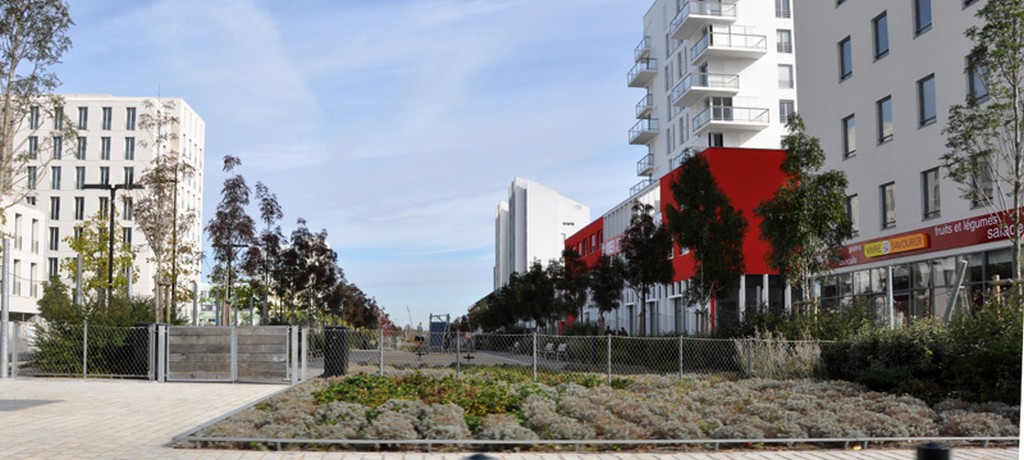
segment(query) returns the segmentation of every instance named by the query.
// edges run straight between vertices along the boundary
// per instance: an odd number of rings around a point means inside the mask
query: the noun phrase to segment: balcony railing
[[[627,74],[627,80],[628,86],[635,87],[641,87],[646,85],[657,73],[657,60],[652,58],[647,58],[638,61]]]
[[[670,160],[670,169],[674,170],[683,164],[687,160],[692,157],[695,156],[705,150],[708,146],[701,146],[697,147],[688,147],[683,149],[680,154],[676,156]]]
[[[649,153],[640,159],[636,164],[637,168],[637,176],[650,176],[653,171],[654,163],[654,155]]]
[[[735,3],[730,1],[726,2],[712,1],[691,1],[684,4],[680,10],[670,23],[669,30],[674,38],[679,39],[685,39],[691,32],[699,27],[695,24],[682,30],[679,29],[688,23],[688,19],[696,17],[728,18],[735,19],[737,14]]]
[[[649,118],[651,114],[653,106],[653,96],[650,94],[646,94],[636,105],[636,118]]]
[[[650,38],[651,37],[645,36],[635,48],[634,57],[637,62],[641,60],[649,57],[651,51]]]
[[[711,122],[718,122],[757,125],[767,125],[770,121],[768,108],[733,107],[731,106],[715,106],[706,109],[695,116],[692,121],[694,133],[698,131]]]
[[[631,197],[641,192],[650,186],[654,182],[650,179],[643,179],[635,185],[631,187],[630,192]]]
[[[632,144],[645,144],[650,141],[653,137],[657,135],[658,125],[657,119],[640,119],[629,131],[629,142]]]
[[[697,88],[705,88],[735,90],[739,90],[739,76],[735,74],[697,73],[691,73],[686,75],[680,83],[673,89],[672,96],[673,103],[675,103],[692,89]]]
[[[691,47],[691,62],[695,62],[699,60],[709,48],[734,50],[742,52],[757,52],[762,53],[767,51],[767,37],[763,35],[746,34],[723,32],[714,32],[703,36]]]

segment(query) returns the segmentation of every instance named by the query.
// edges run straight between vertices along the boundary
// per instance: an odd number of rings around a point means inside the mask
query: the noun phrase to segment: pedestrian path
[[[134,459],[138,458],[224,460],[309,459],[412,460],[459,460],[471,455],[464,453],[269,452],[177,449],[166,446],[172,438],[214,418],[285,388],[279,385],[170,383],[126,380],[37,379],[0,379],[0,458],[21,459],[63,458],[104,459]],[[487,454],[499,460],[843,460],[911,460],[915,458],[914,450],[867,449],[860,451],[847,450],[662,453],[613,453],[591,454],[560,453]],[[1019,458],[1019,448],[955,449],[951,458],[957,460],[1009,460]]]

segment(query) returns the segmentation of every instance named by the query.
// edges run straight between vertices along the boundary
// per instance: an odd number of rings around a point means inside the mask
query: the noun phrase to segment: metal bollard
[[[950,449],[946,446],[940,443],[932,442],[917,447],[916,452],[916,460],[950,460]]]
[[[494,457],[492,457],[481,453],[477,453],[465,458],[464,460],[498,460]]]

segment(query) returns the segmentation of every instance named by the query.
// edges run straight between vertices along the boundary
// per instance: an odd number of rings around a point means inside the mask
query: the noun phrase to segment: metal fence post
[[[382,377],[384,374],[384,332],[383,328],[378,330],[379,344],[379,373]]]
[[[456,374],[458,377],[461,373],[461,360],[460,356],[461,352],[461,338],[457,335],[455,340],[456,344]]]
[[[536,382],[537,380],[537,363],[538,359],[537,354],[537,334],[535,330],[532,335],[532,373],[533,381]]]
[[[748,376],[753,378],[753,338],[749,338],[747,341],[747,346]]]
[[[170,325],[157,325],[157,331],[156,335],[157,339],[156,354],[157,366],[156,371],[157,381],[166,383],[168,376],[169,342],[169,337]]]
[[[608,333],[606,344],[606,362],[607,380],[610,386],[611,383],[612,363],[612,346],[611,344],[612,340],[612,336]]]
[[[309,328],[300,328],[301,340],[300,339],[301,349],[301,380],[305,380],[307,372],[308,356],[310,343],[309,332]]]
[[[681,334],[678,339],[678,364],[679,376],[682,380],[684,376],[684,359],[683,352],[684,340]]]
[[[9,376],[13,378],[17,376],[19,351],[18,346],[20,339],[21,332],[20,332],[22,323],[20,322],[13,323],[13,337],[11,343],[11,368]]]
[[[148,369],[147,376],[149,380],[157,380],[156,370],[157,366],[157,336],[156,338],[157,330],[156,325],[150,324],[147,328],[148,360]]]
[[[82,342],[83,346],[82,356],[83,372],[83,378],[87,378],[88,368],[88,354],[87,350],[88,346],[88,322],[86,319],[83,323],[83,338]]]
[[[236,323],[232,323],[230,327],[230,378],[232,382],[237,382],[238,378],[238,365],[237,332],[237,327]]]
[[[292,326],[292,330],[290,336],[291,342],[290,346],[291,376],[290,380],[292,385],[297,384],[299,380],[298,371],[299,367],[298,358],[298,353],[299,335],[302,328],[298,326]]]

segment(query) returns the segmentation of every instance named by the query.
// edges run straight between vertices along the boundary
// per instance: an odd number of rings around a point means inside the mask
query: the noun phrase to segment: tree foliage
[[[108,284],[110,241],[108,234],[109,230],[109,223],[104,213],[100,212],[75,227],[77,235],[68,235],[64,239],[70,249],[82,259],[82,268],[81,279],[84,293],[94,299],[102,298],[100,293],[105,292]],[[114,296],[126,296],[128,288],[128,273],[136,273],[135,261],[137,257],[137,250],[123,241],[114,245],[114,266],[112,291]],[[70,274],[72,280],[79,276],[77,259],[72,257],[61,261],[63,271]],[[115,217],[114,236],[123,235],[123,228]]]
[[[826,157],[817,138],[806,135],[802,119],[794,114],[787,123],[788,133],[782,140],[785,157],[781,169],[787,176],[784,183],[771,198],[761,203],[754,212],[763,219],[760,226],[762,239],[769,243],[769,252],[766,258],[769,267],[782,273],[791,285],[799,286],[804,294],[810,292],[810,276],[829,272],[840,260],[842,243],[852,235],[852,228],[846,208],[846,189],[848,182],[843,172],[835,170],[820,172]]]
[[[337,265],[337,255],[331,248],[327,240],[327,233],[324,229],[315,234],[309,230],[304,219],[298,219],[298,225],[291,235],[289,246],[280,252],[280,264],[277,270],[275,280],[276,292],[281,299],[289,316],[293,315],[296,309],[313,314],[325,314],[333,310],[331,303],[337,300],[332,294],[343,275]]]
[[[630,225],[623,234],[621,242],[622,251],[625,261],[624,279],[640,298],[640,328],[639,335],[646,336],[647,298],[652,288],[658,284],[666,284],[671,282],[674,274],[673,266],[668,257],[672,248],[672,241],[667,229],[655,222],[653,215],[653,206],[638,201],[633,204]]]
[[[1024,0],[989,0],[975,15],[984,22],[979,26],[970,27],[964,34],[974,43],[968,58],[968,72],[971,77],[977,73],[983,77],[987,98],[980,98],[981,94],[968,94],[965,103],[950,107],[948,124],[944,130],[947,150],[942,159],[946,174],[961,186],[961,194],[974,203],[982,205],[999,218],[1013,242],[1013,279],[1022,280],[1022,237],[1020,229],[1024,226],[1024,214],[1021,209],[1024,192]]]
[[[604,324],[604,318],[607,313],[619,308],[622,297],[622,292],[625,285],[624,276],[624,264],[618,257],[602,254],[593,268],[589,272],[588,286],[590,290],[591,300],[598,310],[601,317],[601,323]]]
[[[259,276],[254,276],[252,282],[262,297],[263,305],[261,316],[265,322],[269,320],[269,296],[276,286],[276,278],[272,276],[272,268],[280,266],[282,245],[286,240],[278,222],[283,218],[283,210],[275,194],[271,193],[266,185],[261,182],[257,182],[255,188],[255,196],[258,205],[260,221],[264,224],[258,236],[258,250],[249,253],[251,264],[248,268],[250,273]]]
[[[671,184],[671,191],[677,205],[666,210],[669,228],[677,244],[692,251],[695,264],[695,274],[687,283],[688,302],[703,306],[724,290],[737,288],[739,277],[746,271],[743,253],[743,242],[748,225],[743,213],[733,207],[731,201],[719,187],[711,172],[707,159],[702,154],[690,158],[681,165],[678,179]]]
[[[13,197],[15,203],[31,189],[31,183],[19,190],[13,188],[28,161],[32,160],[26,151],[25,143],[15,144],[15,136],[25,126],[33,107],[42,107],[53,118],[67,119],[62,112],[53,108],[63,106],[61,98],[50,95],[58,86],[60,81],[50,67],[60,62],[62,56],[71,46],[71,40],[67,33],[73,22],[69,14],[67,4],[62,0],[2,0],[0,4],[0,84],[2,88],[2,105],[0,109],[0,196]],[[72,123],[64,123],[65,130],[55,129],[52,135],[42,136],[43,141],[55,138],[68,138],[73,136]]]
[[[238,270],[240,255],[256,243],[255,232],[255,222],[245,209],[250,204],[250,190],[241,174],[236,174],[225,180],[221,193],[221,201],[217,206],[214,217],[208,222],[205,229],[211,241],[213,256],[221,273],[228,266],[233,270]],[[220,279],[227,292],[225,307],[223,311],[223,324],[230,324],[232,319],[231,296],[231,286],[238,274],[231,272],[215,278]],[[232,173],[242,162],[236,157],[228,155],[224,157],[223,172]]]
[[[555,310],[556,316],[571,315],[578,320],[583,306],[587,303],[589,279],[588,268],[575,250],[570,248],[564,250],[559,264],[549,264],[548,269],[558,291],[558,305]]]

